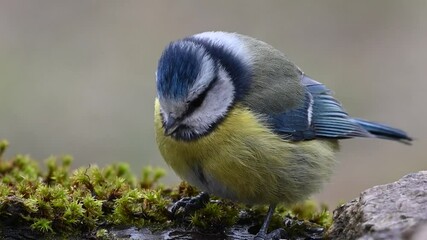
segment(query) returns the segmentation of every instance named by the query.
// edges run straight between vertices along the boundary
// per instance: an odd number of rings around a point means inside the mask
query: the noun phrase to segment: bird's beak
[[[168,136],[169,136],[175,132],[180,125],[180,121],[172,117],[169,117],[167,121],[164,126],[165,131],[165,135]]]

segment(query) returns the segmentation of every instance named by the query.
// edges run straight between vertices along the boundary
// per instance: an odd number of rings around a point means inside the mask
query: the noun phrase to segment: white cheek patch
[[[201,134],[206,133],[215,123],[225,116],[229,108],[233,101],[234,97],[234,87],[229,76],[224,69],[220,68],[218,72],[218,78],[214,85],[207,94],[201,106],[195,110],[192,114],[185,119],[183,123],[188,126],[190,126],[196,133]]]
[[[224,47],[232,53],[233,53],[246,64],[249,64],[251,61],[249,52],[244,42],[239,38],[237,34],[224,32],[205,32],[198,34],[194,35],[195,38],[203,39],[207,39],[209,40],[214,44],[218,46],[222,46]]]

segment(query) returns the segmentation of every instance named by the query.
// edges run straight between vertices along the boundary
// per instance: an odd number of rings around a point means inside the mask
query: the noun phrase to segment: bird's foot
[[[183,214],[183,215],[187,215],[195,211],[204,207],[209,201],[209,196],[207,193],[201,192],[201,193],[194,197],[185,197],[174,203],[170,210],[170,211],[174,216],[178,214],[179,212]],[[179,210],[182,208],[181,212]]]
[[[274,240],[287,239],[288,237],[287,233],[286,232],[283,228],[279,228],[267,234],[266,232],[262,231],[258,232],[258,233],[254,238],[254,240]]]

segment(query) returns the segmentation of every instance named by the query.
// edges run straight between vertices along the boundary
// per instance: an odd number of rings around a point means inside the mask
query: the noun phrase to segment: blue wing
[[[287,111],[283,113],[273,115],[269,115],[270,121],[276,133],[280,135],[285,139],[295,141],[308,140],[316,138],[333,138],[338,139],[356,137],[374,137],[371,133],[364,128],[356,121],[348,116],[338,101],[331,96],[331,91],[322,84],[303,75],[301,82],[306,89],[304,105],[298,108]]]

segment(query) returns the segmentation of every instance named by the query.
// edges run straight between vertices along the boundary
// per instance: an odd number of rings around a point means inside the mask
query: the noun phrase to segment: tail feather
[[[398,141],[407,144],[411,144],[412,138],[407,135],[407,133],[399,129],[394,128],[383,124],[377,123],[355,118],[354,121],[377,138],[385,139]]]

